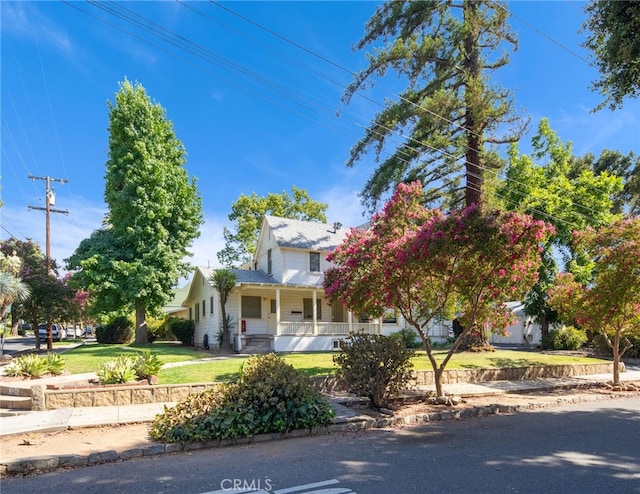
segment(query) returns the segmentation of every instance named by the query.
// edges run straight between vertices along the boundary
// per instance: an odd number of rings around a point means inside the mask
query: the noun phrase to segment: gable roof
[[[242,269],[228,269],[236,275],[237,283],[268,283],[279,284],[275,279],[261,271]],[[209,268],[199,267],[198,269],[208,281],[216,271],[224,268]]]
[[[228,269],[236,275],[236,284],[274,284],[281,285],[272,277],[267,275],[262,271],[239,269]],[[201,267],[197,267],[196,272],[206,280],[212,286],[214,285],[209,281],[214,272],[222,268]]]
[[[292,248],[319,251],[332,251],[343,242],[348,232],[347,228],[341,228],[334,231],[334,228],[328,224],[310,221],[305,221],[265,215],[265,222],[271,229],[272,234],[280,247]]]
[[[191,283],[189,282],[184,287],[173,289],[173,296],[171,300],[164,306],[162,308],[163,313],[170,314],[182,311],[184,308],[182,304],[189,294]]]

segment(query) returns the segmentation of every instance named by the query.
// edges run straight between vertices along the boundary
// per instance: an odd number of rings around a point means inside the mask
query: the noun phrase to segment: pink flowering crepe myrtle
[[[437,394],[442,396],[441,373],[463,338],[459,338],[441,364],[437,363],[433,355],[428,333],[429,323],[436,318],[448,318],[455,312],[465,329],[462,336],[489,327],[494,331],[502,331],[511,324],[513,315],[503,302],[520,298],[536,283],[542,245],[554,232],[553,227],[524,214],[495,211],[485,212],[476,207],[445,213],[422,206],[422,188],[419,182],[399,185],[391,199],[380,213],[374,217],[369,230],[352,230],[344,242],[328,258],[336,265],[325,274],[325,294],[331,300],[339,300],[352,311],[378,317],[387,309],[393,308],[399,311],[407,323],[418,331],[434,370]]]

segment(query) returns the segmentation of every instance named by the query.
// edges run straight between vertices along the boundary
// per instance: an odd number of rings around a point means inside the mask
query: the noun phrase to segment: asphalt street
[[[326,435],[218,449],[187,452],[54,472],[25,478],[7,478],[0,483],[1,494],[22,493],[171,493],[192,494],[245,492],[262,493],[338,494],[441,493],[528,493],[599,494],[603,492],[640,493],[640,399],[635,398],[592,402],[468,420],[440,422],[417,426]]]

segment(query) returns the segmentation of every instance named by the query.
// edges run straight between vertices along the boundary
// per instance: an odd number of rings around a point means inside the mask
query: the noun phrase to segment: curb
[[[146,457],[190,451],[220,448],[334,433],[342,433],[397,426],[416,425],[427,423],[516,413],[522,411],[547,408],[561,405],[630,397],[629,392],[620,392],[605,396],[597,395],[584,395],[577,397],[562,397],[547,401],[522,405],[505,405],[497,403],[485,406],[477,406],[455,410],[451,409],[402,417],[373,418],[361,415],[336,419],[329,426],[307,430],[296,430],[284,433],[259,434],[251,437],[195,442],[160,443],[122,451],[110,450],[92,453],[88,455],[62,455],[29,457],[0,464],[0,478],[27,476],[62,469],[82,467]]]

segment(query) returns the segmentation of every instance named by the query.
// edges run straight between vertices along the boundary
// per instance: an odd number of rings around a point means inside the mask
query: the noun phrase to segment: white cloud
[[[328,223],[339,222],[343,224],[345,228],[360,226],[370,218],[363,216],[363,207],[358,196],[359,190],[354,189],[350,189],[341,185],[336,185],[323,194],[318,200],[329,205],[326,214]]]
[[[626,153],[633,149],[636,153],[640,148],[640,137],[637,133],[639,122],[638,114],[639,104],[634,108],[628,107],[614,112],[603,110],[596,113],[591,113],[590,109],[581,104],[572,114],[563,109],[558,116],[549,118],[550,125],[558,134],[561,140],[571,140],[574,145],[574,153],[580,155],[590,152],[598,155],[604,149],[611,149]]]
[[[73,254],[82,240],[89,237],[93,231],[100,228],[106,209],[76,197],[70,215],[51,214],[50,231],[51,256],[62,267],[64,260]],[[46,217],[43,211],[4,206],[0,209],[2,229],[0,239],[5,240],[13,236],[21,240],[31,239],[39,244],[44,255],[46,248]],[[223,229],[228,223],[227,219],[211,213],[205,216],[205,222],[201,227],[201,235],[189,250],[194,255],[186,260],[192,264],[199,266],[219,266],[216,253],[224,247]]]
[[[69,55],[74,51],[74,47],[67,33],[53,21],[45,15],[31,2],[23,3],[3,3],[2,12],[2,31],[31,39],[35,38],[44,43],[44,46],[52,46],[64,54]]]
[[[209,213],[205,215],[205,222],[200,228],[201,233],[200,237],[195,240],[191,249],[189,249],[194,255],[187,260],[193,265],[207,267],[220,267],[216,254],[219,251],[224,247],[223,230],[224,226],[228,226],[228,220],[217,215]]]

